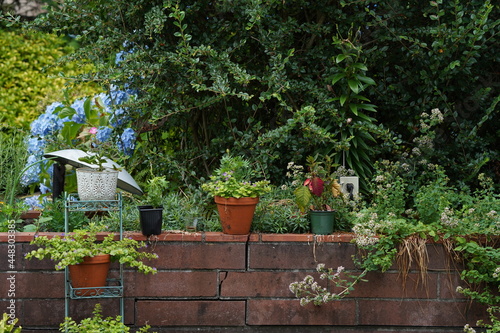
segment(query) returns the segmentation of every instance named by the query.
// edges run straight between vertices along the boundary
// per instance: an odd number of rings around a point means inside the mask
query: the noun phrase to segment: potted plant
[[[271,189],[267,180],[252,181],[260,175],[251,165],[249,161],[239,156],[233,156],[228,153],[221,158],[220,167],[216,169],[211,177],[209,182],[202,184],[202,189],[214,196],[220,217],[223,232],[227,234],[249,234],[256,206],[259,201],[259,196],[269,192]]]
[[[296,202],[302,212],[308,211],[310,216],[312,232],[316,234],[330,234],[334,231],[335,212],[337,207],[344,204],[345,199],[341,191],[341,187],[332,171],[331,157],[326,157],[324,161],[318,161],[319,155],[307,157],[308,172],[305,180],[294,191]]]
[[[43,236],[35,237],[30,244],[39,246],[39,248],[26,254],[25,258],[30,259],[35,258],[41,260],[47,257],[55,262],[55,270],[61,270],[68,267],[73,288],[99,287],[105,286],[110,263],[112,261],[116,261],[127,266],[135,268],[140,272],[146,274],[155,274],[157,269],[142,262],[143,259],[155,259],[159,257],[154,253],[139,251],[141,248],[145,247],[144,243],[129,238],[125,238],[120,240],[115,240],[115,234],[110,234],[105,236],[102,242],[98,242],[98,233],[101,229],[92,222],[86,230],[80,229],[70,233],[52,237]],[[97,267],[98,271],[94,271]]]
[[[103,318],[102,313],[102,307],[98,302],[94,308],[92,317],[82,319],[79,324],[70,317],[66,317],[64,322],[60,324],[60,332],[73,333],[104,332],[109,333],[119,333],[130,332],[130,328],[123,323],[121,316]],[[147,325],[141,328],[136,332],[147,332],[151,326]]]
[[[83,109],[85,116],[82,122],[82,115],[78,113],[76,109],[72,107],[66,106],[59,112],[58,117],[65,119],[69,118],[73,120],[64,122],[59,139],[62,140],[62,145],[73,148],[79,149],[87,154],[85,156],[79,157],[78,160],[91,165],[91,167],[81,167],[76,169],[77,187],[80,200],[115,200],[119,168],[113,163],[113,159],[121,155],[116,145],[110,140],[113,130],[110,121],[111,115],[106,113],[104,104],[100,98],[87,98],[83,104]]]
[[[169,183],[164,177],[158,177],[158,176],[151,179],[147,182],[145,191],[146,195],[143,205],[138,206],[142,234],[148,237],[151,235],[161,235],[163,207],[162,205],[164,192],[167,188]]]

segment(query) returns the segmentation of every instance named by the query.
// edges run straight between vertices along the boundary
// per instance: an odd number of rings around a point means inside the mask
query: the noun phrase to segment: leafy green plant
[[[36,221],[37,231],[63,232],[65,229],[65,222],[64,201],[60,199],[54,200],[47,200],[43,205],[40,218]],[[89,219],[85,216],[85,212],[76,211],[68,215],[68,230],[71,231],[83,228]]]
[[[295,201],[303,213],[307,209],[328,211],[335,210],[336,207],[343,204],[345,199],[341,191],[341,187],[338,183],[336,174],[332,171],[332,159],[328,156],[324,157],[324,160],[319,160],[321,157],[318,155],[307,157],[307,166],[308,170],[305,181],[294,190],[295,197]]]
[[[148,180],[145,187],[145,194],[146,196],[143,202],[145,204],[153,206],[155,208],[162,206],[163,199],[164,197],[165,191],[168,187],[169,183],[164,176],[160,177],[156,176]]]
[[[258,177],[258,173],[251,165],[249,161],[244,159],[240,156],[232,156],[228,153],[221,158],[221,159],[219,168],[215,170],[209,182],[202,184],[202,189],[214,196],[219,196],[225,198],[257,197],[269,192],[271,189],[267,180],[253,181],[254,177]]]
[[[40,105],[50,104],[52,100],[62,99],[63,95],[63,90],[67,84],[71,84],[72,80],[67,77],[91,70],[92,65],[79,62],[70,62],[60,65],[59,60],[62,56],[70,54],[75,50],[76,44],[63,37],[38,31],[32,31],[25,29],[13,29],[9,30],[0,28],[0,60],[2,71],[0,78],[0,113],[3,117],[2,126],[2,131],[12,133],[16,132],[15,128],[29,129],[29,123],[37,117]],[[75,97],[83,96],[96,91],[96,86],[88,83],[78,84],[75,90]],[[65,72],[66,77],[58,74]]]
[[[22,187],[18,180],[21,172],[24,168],[24,164],[27,156],[27,146],[25,140],[25,136],[23,132],[15,132],[11,134],[1,133],[0,136],[0,176],[0,197],[3,197],[5,201],[10,201],[10,199],[21,193]]]
[[[16,329],[15,324],[16,324],[18,320],[17,318],[13,319],[7,314],[3,313],[2,319],[0,321],[0,333],[21,333],[21,331],[22,327],[17,327]]]
[[[336,73],[331,76],[331,90],[336,96],[327,101],[336,102],[339,107],[339,115],[343,122],[339,129],[335,129],[342,142],[347,142],[347,146],[342,154],[336,154],[338,164],[343,157],[351,169],[354,169],[359,176],[366,179],[370,177],[372,172],[371,163],[374,149],[369,146],[377,141],[372,134],[378,131],[374,125],[375,119],[366,112],[376,112],[376,106],[362,93],[369,87],[375,85],[375,81],[367,75],[368,68],[364,61],[361,45],[355,36],[359,36],[359,31],[350,30],[347,39],[340,36],[333,37],[333,44],[339,53],[333,57],[334,69]]]
[[[145,264],[140,260],[145,259],[155,259],[159,257],[156,254],[142,251],[137,251],[145,246],[143,242],[139,242],[130,238],[125,238],[121,240],[115,240],[115,234],[110,234],[104,237],[103,242],[97,242],[97,232],[101,229],[97,226],[91,223],[88,230],[81,229],[62,236],[55,236],[50,238],[43,236],[36,237],[30,244],[39,246],[39,248],[26,254],[25,258],[30,259],[35,258],[40,260],[47,258],[56,261],[55,268],[59,270],[63,269],[69,265],[74,265],[83,262],[83,258],[89,256],[94,256],[98,254],[107,254],[111,255],[111,259],[125,265],[138,269],[139,272],[146,274],[150,273],[155,274],[157,269]]]
[[[308,220],[307,215],[301,212],[297,204],[290,198],[293,194],[288,186],[275,187],[273,186],[271,192],[261,197],[259,206],[257,205],[252,224],[252,230],[264,233],[303,233],[308,232],[310,228],[310,224]]]
[[[66,317],[64,322],[60,324],[60,332],[77,333],[96,333],[100,332],[107,333],[117,333],[130,332],[130,328],[123,323],[121,316],[103,318],[102,313],[102,306],[98,303],[94,308],[92,317],[83,319],[78,323],[70,317]],[[137,331],[138,332],[148,332],[150,327],[148,324]]]

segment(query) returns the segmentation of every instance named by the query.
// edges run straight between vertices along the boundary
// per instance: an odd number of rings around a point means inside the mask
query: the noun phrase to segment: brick
[[[468,299],[467,297],[460,293],[456,291],[458,286],[465,288],[469,287],[465,282],[461,280],[459,272],[452,272],[448,273],[444,272],[440,273],[439,288],[439,299]]]
[[[154,326],[243,326],[245,323],[245,301],[202,301],[198,300],[188,301],[156,301],[138,300],[136,303],[136,325],[141,326],[147,324]]]
[[[261,234],[260,238],[262,242],[313,242],[314,240],[314,235],[312,234]]]
[[[133,271],[124,272],[124,276],[125,297],[216,297],[218,288],[217,277],[217,272],[203,271],[179,272],[159,272],[154,275],[146,275]]]
[[[9,245],[8,243],[0,243],[0,271],[17,271],[21,270],[22,266],[22,262],[24,261],[24,256],[22,252],[22,244],[17,243]]]
[[[434,326],[453,326],[462,327],[468,323],[474,323],[484,315],[485,307],[477,304],[471,306],[470,302],[465,301],[461,302],[442,302],[430,300],[402,300],[361,300],[358,302],[359,316],[359,325],[402,326],[419,326],[423,327]]]
[[[21,326],[46,326],[59,327],[59,324],[64,321],[65,307],[64,299],[32,299],[28,300],[22,300],[21,302],[23,309],[22,315],[19,318]]]
[[[64,272],[15,272],[15,290],[16,298],[64,298]],[[13,274],[7,273],[0,273],[0,281],[2,281],[2,287],[6,278]],[[5,295],[4,291],[0,288],[0,295]]]
[[[37,250],[37,246],[31,245],[28,243],[24,243],[21,250],[20,255],[20,262],[23,270],[40,270],[55,271],[55,262],[49,259],[39,260],[35,258],[29,259],[31,260],[25,259],[25,255],[33,250]]]
[[[236,242],[245,243],[249,240],[250,236],[250,234],[246,235],[235,235],[225,234],[221,232],[207,232],[205,233],[204,234],[204,240],[207,242]]]
[[[316,306],[311,304],[301,307],[298,299],[290,300],[278,300],[253,299],[248,300],[247,321],[247,325],[277,325],[281,326],[294,325],[355,325],[356,321],[356,305],[354,301],[345,299],[340,301],[331,302],[321,306]]]
[[[347,243],[299,243],[249,243],[249,269],[316,269],[318,263],[324,263],[328,267],[334,267],[343,266],[347,269],[353,269],[354,265],[352,261],[352,257],[355,253],[355,247]]]
[[[356,284],[353,290],[348,297],[381,298],[438,298],[438,273],[429,273],[424,283],[421,278],[419,273],[409,273],[405,285],[403,285],[402,275],[398,272],[393,273],[389,272],[382,273],[380,272],[370,272],[364,277],[368,282],[361,281]]]
[[[244,269],[246,260],[246,247],[245,243],[211,243],[189,242],[175,242],[173,243],[160,243],[162,246],[157,246],[154,250],[159,256],[159,258],[147,262],[159,269]]]
[[[220,279],[221,283],[220,294],[221,297],[293,297],[293,296],[288,287],[291,282],[300,281],[308,274],[301,272],[222,272]]]

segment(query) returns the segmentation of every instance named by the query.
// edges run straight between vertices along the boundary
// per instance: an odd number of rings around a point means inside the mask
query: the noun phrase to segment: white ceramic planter
[[[80,199],[84,201],[99,200],[114,200],[116,195],[117,183],[118,175],[119,171],[110,169],[107,169],[103,171],[97,171],[96,169],[88,168],[80,168],[76,170],[78,192]]]

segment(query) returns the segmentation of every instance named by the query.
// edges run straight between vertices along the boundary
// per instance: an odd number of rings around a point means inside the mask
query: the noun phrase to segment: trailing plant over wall
[[[500,204],[500,196],[491,178],[482,173],[478,175],[473,187],[451,185],[443,166],[428,162],[432,156],[436,128],[445,118],[438,109],[433,109],[430,114],[423,112],[419,120],[423,130],[420,136],[415,137],[414,141],[418,146],[408,151],[401,147],[399,160],[384,160],[375,165],[374,184],[370,199],[356,212],[353,229],[359,252],[354,259],[363,272],[378,270],[384,272],[396,264],[401,272],[404,285],[411,266],[419,267],[421,281],[425,284],[428,261],[427,244],[429,240],[442,242],[448,250],[450,258],[461,264],[456,267],[463,267],[460,276],[466,287],[457,287],[457,291],[467,296],[472,300],[489,306],[492,324],[478,323],[494,332],[498,327],[498,310],[500,286],[500,215],[498,211]],[[330,292],[309,278],[300,284],[295,284],[292,290],[302,303],[311,301],[319,305],[342,297],[330,297]]]

